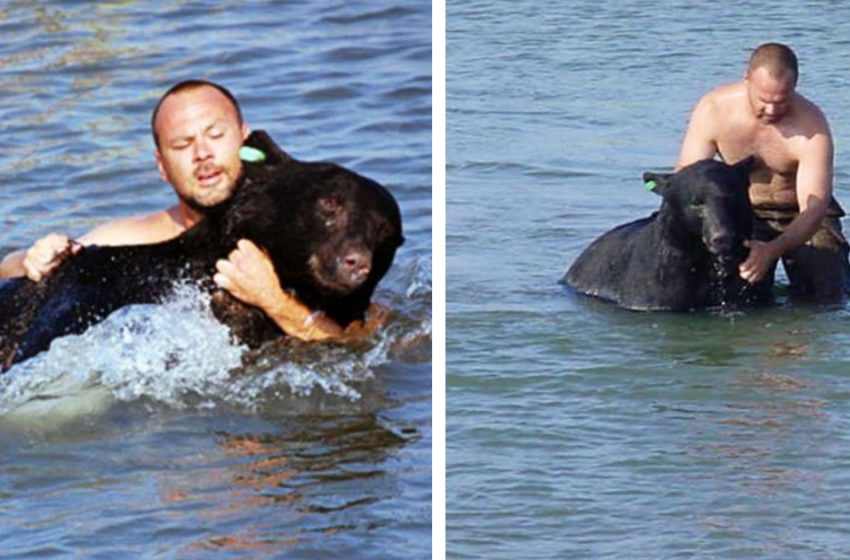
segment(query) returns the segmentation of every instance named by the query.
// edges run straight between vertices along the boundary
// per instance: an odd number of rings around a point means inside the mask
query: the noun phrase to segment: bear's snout
[[[356,249],[349,250],[339,259],[337,269],[338,276],[343,282],[352,286],[358,286],[364,282],[371,271],[372,263],[371,252],[364,248]]]
[[[723,231],[720,231],[711,233],[707,241],[707,245],[709,250],[712,254],[725,256],[731,254],[736,247],[735,241],[736,241],[735,237],[731,232]]]

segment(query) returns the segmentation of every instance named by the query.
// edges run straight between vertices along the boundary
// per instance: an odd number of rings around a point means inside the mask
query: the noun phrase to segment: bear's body
[[[173,240],[156,244],[113,247],[87,247],[61,265],[49,277],[37,283],[21,278],[0,282],[0,367],[7,367],[46,349],[53,339],[66,334],[79,333],[123,306],[142,303],[156,303],[173,290],[175,282],[182,279],[198,282],[208,291],[215,291],[212,279],[216,260],[226,257],[240,238],[250,239],[269,254],[283,288],[292,290],[308,307],[319,309],[343,326],[364,316],[376,286],[391,265],[397,248],[403,243],[400,212],[392,195],[377,183],[332,163],[298,162],[284,153],[263,132],[255,132],[245,143],[262,150],[268,155],[265,164],[246,164],[241,184],[231,198],[210,210],[202,221]],[[213,309],[219,319],[230,326],[236,336],[254,347],[280,331],[263,313],[230,297],[219,297],[213,297]]]
[[[625,308],[636,310],[665,310],[680,311],[706,307],[750,305],[770,301],[770,286],[763,284],[751,285],[739,278],[738,267],[747,254],[742,241],[751,238],[753,215],[748,196],[748,172],[752,164],[751,158],[731,166],[715,160],[702,160],[673,174],[661,175],[646,173],[643,180],[656,182],[655,191],[663,197],[662,208],[652,216],[619,226],[599,237],[578,257],[561,280],[581,293],[612,301]]]

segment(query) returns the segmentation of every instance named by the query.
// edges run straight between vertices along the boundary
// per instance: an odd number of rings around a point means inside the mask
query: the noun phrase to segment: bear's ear
[[[674,175],[670,173],[664,174],[649,172],[645,172],[643,175],[644,185],[646,189],[659,195],[664,196],[666,190],[669,185],[671,176]]]
[[[269,134],[263,130],[253,130],[245,140],[243,145],[252,148],[254,148],[261,151],[265,157],[261,162],[266,165],[279,165],[294,159],[281,149],[271,138]]]

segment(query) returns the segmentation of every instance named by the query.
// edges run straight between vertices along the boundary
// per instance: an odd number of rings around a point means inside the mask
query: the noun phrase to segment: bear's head
[[[363,317],[378,283],[390,267],[397,249],[404,241],[399,207],[388,190],[376,182],[335,164],[296,161],[277,148],[260,143],[261,150],[273,156],[261,164],[246,164],[244,182],[228,204],[224,224],[224,236],[232,241],[244,237],[252,240],[269,254],[283,287],[294,290],[299,298],[310,307],[321,309],[342,325]]]
[[[731,272],[744,257],[746,250],[742,242],[752,235],[752,210],[748,195],[749,173],[756,158],[749,157],[733,165],[710,159],[699,161],[672,174],[644,173],[644,180],[649,188],[664,198],[658,218],[665,220],[674,241],[685,246],[691,251],[707,251],[723,271]]]

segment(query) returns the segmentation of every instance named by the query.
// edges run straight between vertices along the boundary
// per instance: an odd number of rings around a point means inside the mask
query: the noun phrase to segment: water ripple
[[[151,212],[173,204],[173,192],[158,176],[148,122],[155,103],[165,89],[182,78],[208,78],[226,85],[240,100],[249,126],[267,129],[294,157],[350,163],[356,171],[390,184],[404,212],[407,243],[378,295],[393,311],[385,332],[355,349],[330,349],[325,356],[297,347],[268,348],[252,366],[241,365],[247,353],[189,303],[128,310],[98,331],[60,341],[39,360],[14,368],[2,380],[0,409],[29,405],[36,415],[0,418],[0,539],[5,556],[121,557],[130,554],[175,557],[210,555],[275,557],[286,553],[360,558],[423,557],[430,554],[430,281],[430,215],[431,7],[430,3],[354,2],[159,2],[63,3],[52,0],[40,3],[8,2],[0,6],[0,119],[5,125],[0,143],[0,244],[5,249],[24,247],[50,230],[79,235],[110,218]]]

